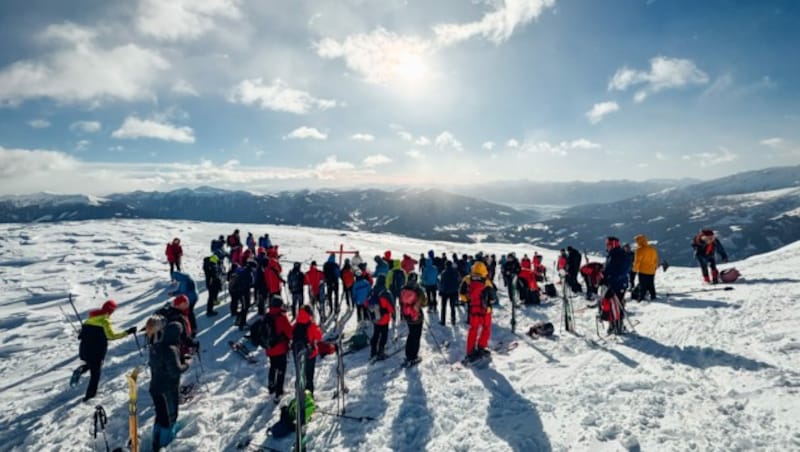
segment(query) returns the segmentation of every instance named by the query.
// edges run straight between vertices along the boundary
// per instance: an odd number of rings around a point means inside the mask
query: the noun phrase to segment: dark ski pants
[[[451,324],[454,325],[456,324],[456,305],[458,297],[458,293],[450,293],[448,294],[441,294],[441,303],[440,322],[441,326],[446,324],[446,309],[449,304],[450,309],[451,319]]]
[[[418,356],[420,345],[420,341],[422,333],[422,319],[421,317],[419,323],[408,323],[408,334],[405,347],[406,360],[410,361],[415,360]]]
[[[327,281],[326,284],[327,288],[326,297],[328,302],[329,312],[331,313],[339,311],[339,286],[338,281]]]
[[[428,302],[428,310],[436,310],[437,302],[437,287],[434,285],[426,285],[425,288],[426,295]]]
[[[581,293],[582,289],[580,284],[577,278],[577,271],[569,271],[566,280],[567,284],[570,288],[573,293]]]
[[[357,318],[357,320],[359,323],[366,319],[368,319],[368,315],[366,313],[366,308],[362,305],[360,304],[356,306]]]
[[[176,272],[181,272],[181,267],[180,260],[179,260],[175,262],[169,262],[170,268],[170,276],[171,276],[173,272],[178,271]]]
[[[208,291],[207,310],[207,314],[213,313],[214,309],[214,303],[216,303],[218,299],[220,288],[213,284],[209,287]]]
[[[150,394],[154,404],[155,418],[155,422],[153,438],[153,450],[158,452],[162,448],[161,443],[162,441],[159,434],[160,430],[169,430],[177,422],[178,412],[178,388],[174,391],[158,392],[155,393],[151,391]]]
[[[250,297],[250,292],[248,291],[243,293],[240,297],[241,304],[240,309],[238,315],[238,320],[237,324],[240,326],[247,326],[247,317],[250,307],[251,302]]]
[[[370,351],[370,358],[380,354],[384,353],[385,346],[388,338],[388,333],[389,325],[379,325],[375,324],[373,328],[373,334],[370,343],[371,348]]]
[[[272,356],[269,357],[270,364],[268,376],[268,389],[270,394],[274,394],[279,396],[284,393],[284,383],[287,365],[287,354]],[[308,363],[306,365],[308,368]]]
[[[87,371],[91,372],[90,373],[90,378],[85,397],[87,400],[95,397],[99,384],[100,376],[101,374],[102,360],[97,361],[87,361],[81,368],[81,375]]]
[[[316,357],[312,358],[307,358],[305,365],[305,389],[310,391],[313,395],[314,391],[314,378],[316,362]]]
[[[296,318],[297,309],[303,305],[304,301],[304,296],[302,291],[300,292],[291,292],[292,313],[293,319]]]
[[[267,292],[266,287],[255,290],[255,298],[257,309],[259,315],[264,315],[266,312],[266,307],[269,296]]]
[[[715,256],[697,256],[697,259],[701,267],[701,271],[704,278],[706,282],[709,282],[709,274],[708,267],[712,268],[711,269],[711,280],[714,284],[718,283],[718,269],[717,271]]]
[[[347,308],[352,309],[354,305],[353,303],[352,296],[352,287],[349,288],[345,287],[343,289],[343,293]]]
[[[654,284],[654,279],[655,275],[648,275],[639,273],[640,299],[644,300],[646,292],[650,294],[650,299],[652,300],[656,298],[656,292]]]

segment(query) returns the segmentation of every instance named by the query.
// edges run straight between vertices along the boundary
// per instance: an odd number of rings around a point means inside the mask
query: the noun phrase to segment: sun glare
[[[417,82],[425,78],[429,74],[429,70],[421,55],[405,54],[399,60],[396,69],[396,73],[399,79],[405,82]]]

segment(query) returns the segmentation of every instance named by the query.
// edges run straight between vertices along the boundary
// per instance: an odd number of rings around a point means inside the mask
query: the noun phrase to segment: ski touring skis
[[[391,357],[397,354],[405,349],[403,346],[398,346],[397,348],[389,353],[385,353],[384,355],[386,355],[381,359],[380,360],[377,356],[370,359],[369,363],[371,364],[371,365],[376,363],[376,362],[388,360]]]
[[[295,421],[296,428],[293,449],[296,452],[301,452],[305,450],[305,440],[304,436],[305,426],[305,389],[306,385],[305,376],[305,368],[307,356],[307,349],[304,345],[300,345],[294,348],[295,368],[295,396],[296,400]]]
[[[562,299],[563,303],[562,305],[564,325],[564,329],[571,333],[575,333],[574,322],[574,313],[572,304],[567,294],[567,290],[566,279],[562,284]]]
[[[251,355],[251,351],[244,343],[240,342],[229,341],[228,343],[230,347],[236,354],[242,358],[249,364],[255,364],[258,362],[256,358]]]
[[[137,380],[139,372],[139,367],[135,367],[131,374],[127,375],[127,379],[129,386],[129,436],[130,452],[139,452],[138,416],[137,411]]]

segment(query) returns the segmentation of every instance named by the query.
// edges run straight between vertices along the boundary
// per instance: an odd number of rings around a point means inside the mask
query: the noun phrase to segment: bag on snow
[[[369,345],[369,336],[363,332],[359,332],[354,335],[349,339],[348,344],[348,350],[359,350],[364,348]]]
[[[545,292],[548,297],[555,297],[557,296],[557,292],[555,284],[551,283],[547,283],[546,285],[545,283]]]
[[[267,315],[260,317],[249,326],[249,339],[254,345],[259,346],[265,349],[268,349],[276,345],[281,341],[275,327],[275,320],[272,315],[267,314]]]
[[[539,336],[548,337],[553,335],[555,330],[554,325],[550,322],[539,322],[530,327],[528,334],[529,336],[534,337]]]
[[[731,269],[722,270],[719,275],[719,280],[724,283],[732,283],[736,281],[741,275],[736,268],[729,268]]]

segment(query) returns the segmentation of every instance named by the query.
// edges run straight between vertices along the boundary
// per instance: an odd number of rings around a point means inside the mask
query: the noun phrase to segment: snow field
[[[459,311],[457,326],[440,326],[436,317],[423,330],[420,365],[400,370],[403,352],[370,366],[366,350],[344,356],[347,373],[347,415],[377,417],[378,421],[364,422],[316,414],[309,426],[309,450],[537,451],[541,450],[800,450],[800,322],[795,306],[800,290],[800,278],[793,273],[800,264],[800,242],[781,249],[734,264],[744,275],[732,291],[704,291],[698,268],[672,268],[656,277],[658,301],[627,304],[638,335],[604,340],[596,338],[593,309],[581,310],[585,301],[574,298],[578,336],[560,331],[561,299],[517,310],[519,334],[536,321],[548,319],[557,326],[554,339],[521,339],[510,333],[511,308],[502,286],[499,307],[494,310],[492,342],[519,340],[521,345],[506,355],[496,354],[486,369],[461,369],[451,364],[465,356],[466,326]],[[427,252],[490,253],[544,254],[544,262],[551,268],[557,252],[523,245],[431,242],[396,236],[279,226],[128,220],[47,224],[0,224],[0,442],[5,450],[90,450],[94,404],[102,404],[108,414],[107,434],[112,448],[127,443],[127,385],[124,375],[145,362],[132,338],[111,342],[96,400],[80,403],[89,375],[75,388],[68,388],[69,374],[79,363],[74,329],[64,318],[75,318],[66,299],[70,292],[82,317],[110,297],[120,304],[112,319],[116,330],[139,324],[170,298],[168,268],[163,255],[165,243],[177,235],[184,246],[184,270],[193,275],[201,291],[197,309],[203,362],[203,394],[180,410],[184,427],[169,450],[234,450],[239,439],[251,434],[255,446],[266,439],[265,429],[277,420],[279,410],[266,398],[267,360],[259,350],[257,365],[250,365],[231,352],[226,343],[243,335],[233,327],[226,304],[219,306],[220,317],[205,318],[201,263],[211,239],[236,229],[258,235],[267,232],[280,247],[285,274],[293,261],[323,263],[328,249],[357,249],[373,269],[372,256],[392,249],[394,259]],[[317,362],[316,397],[320,410],[335,411],[335,358],[328,357]],[[146,370],[140,378],[138,407],[144,450],[148,448],[153,417]],[[398,323],[401,339],[387,344],[388,351],[404,344],[405,326]],[[195,381],[200,367],[196,359],[183,381]],[[291,389],[294,372],[290,364],[285,389]],[[436,349],[436,342],[451,341],[442,354]],[[344,331],[354,332],[356,320],[353,314]],[[270,443],[288,451],[285,443]]]

